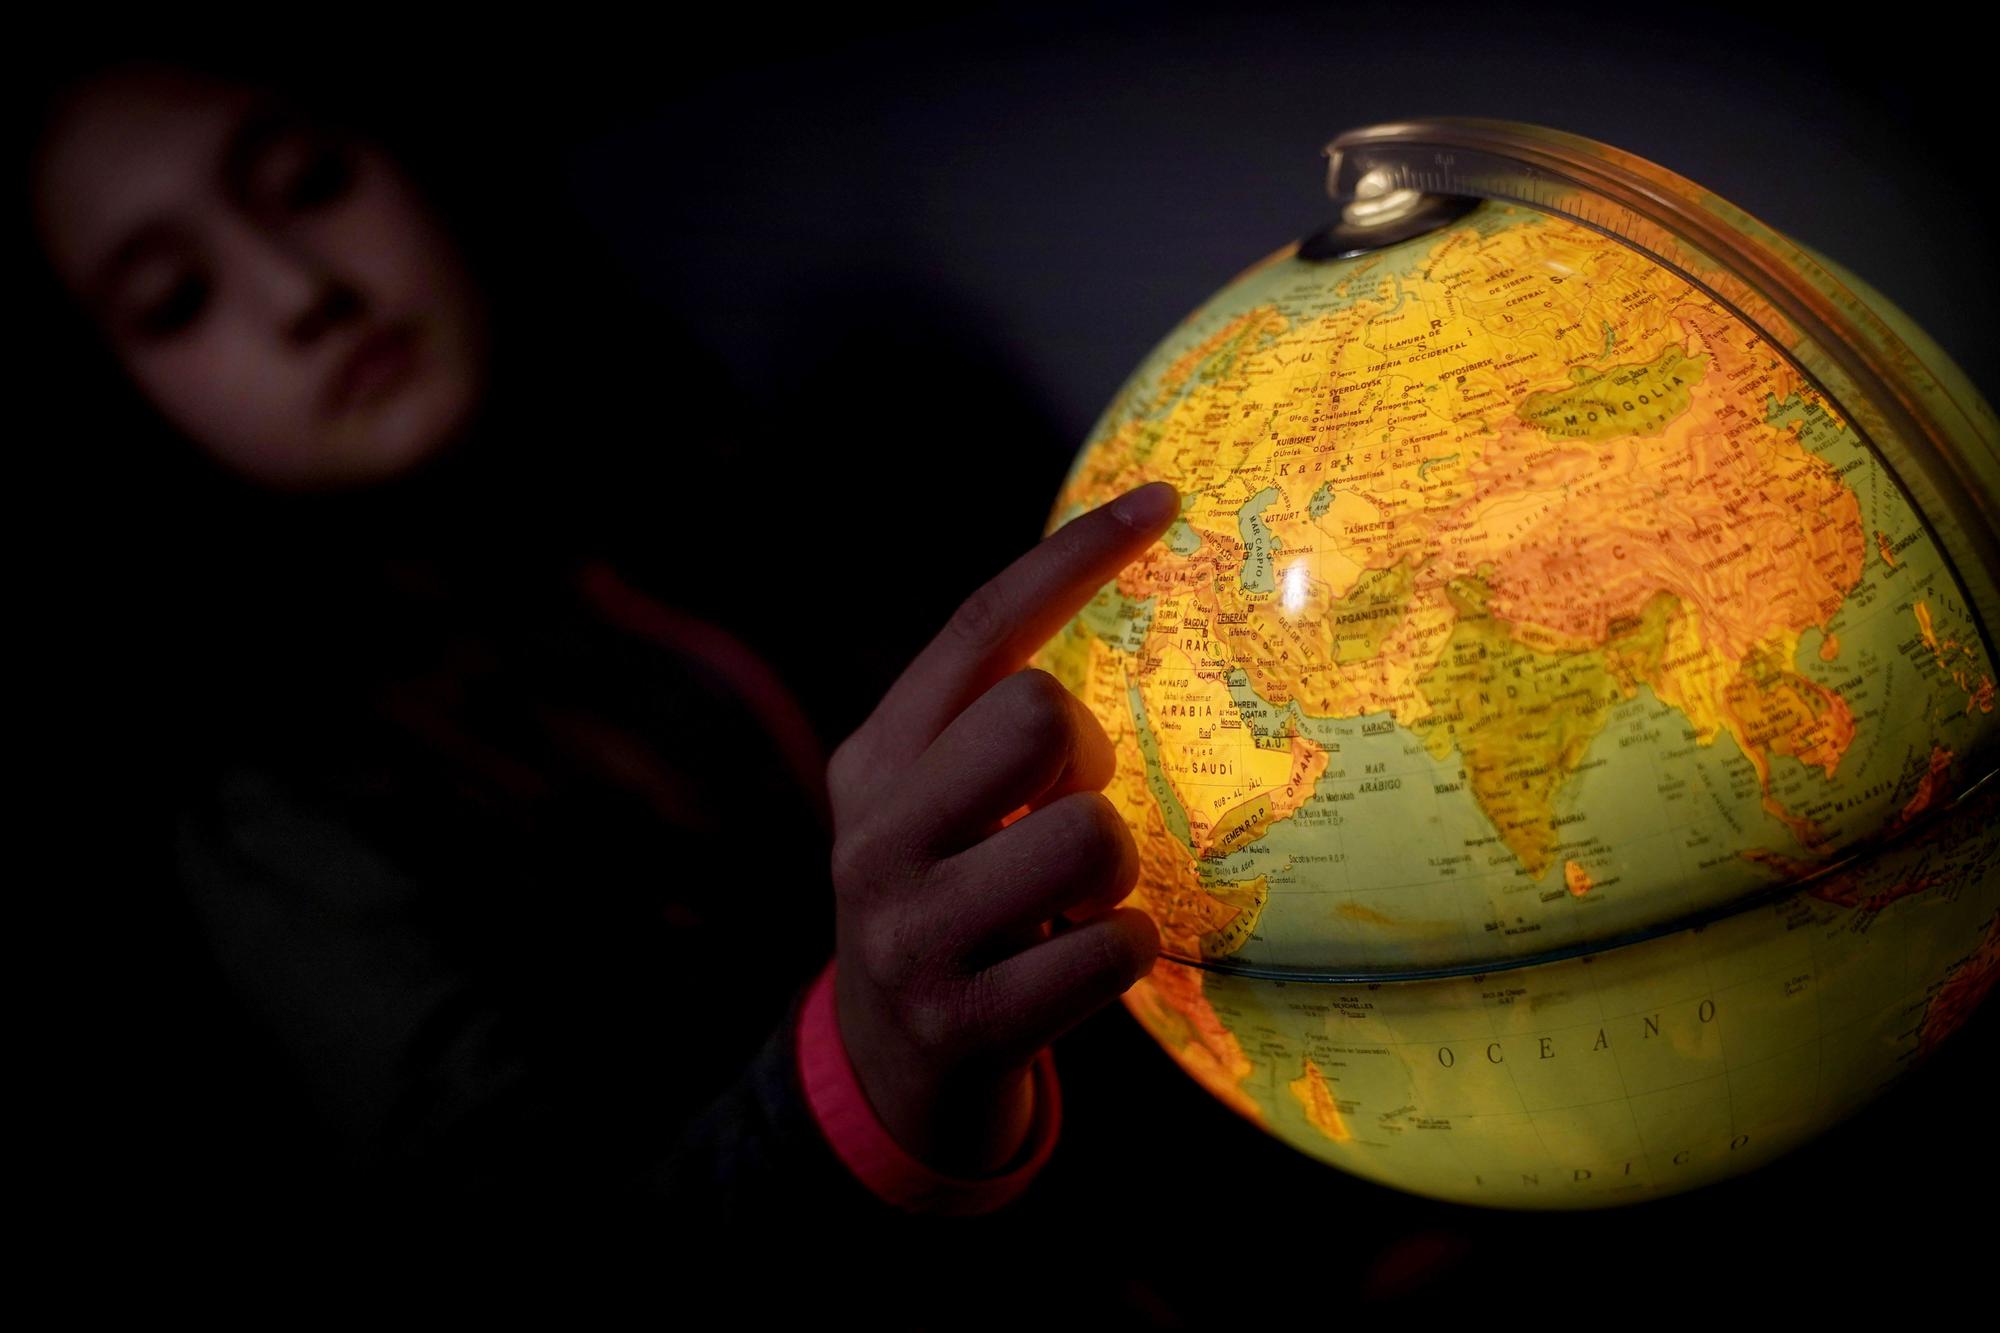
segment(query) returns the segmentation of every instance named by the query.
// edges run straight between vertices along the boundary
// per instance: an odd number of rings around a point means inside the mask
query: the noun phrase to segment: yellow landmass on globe
[[[1190,1075],[1227,1106],[1254,1121],[1263,1121],[1262,1111],[1241,1085],[1254,1069],[1233,1032],[1221,1021],[1203,994],[1203,972],[1163,957],[1151,973],[1125,993],[1125,1005]]]
[[[1851,716],[1836,692],[1789,668],[1804,631],[1825,626],[1857,579],[1868,543],[1855,496],[1800,432],[1840,424],[1813,389],[1713,299],[1607,237],[1552,221],[1540,226],[1445,233],[1415,269],[1392,276],[1364,261],[1316,308],[1250,307],[1177,355],[1147,387],[1120,397],[1072,477],[1063,505],[1093,506],[1143,480],[1164,477],[1182,490],[1184,535],[1120,578],[1120,592],[1155,606],[1135,682],[1159,739],[1158,769],[1181,801],[1197,856],[1227,855],[1296,811],[1326,761],[1298,736],[1278,749],[1233,724],[1228,672],[1240,669],[1258,698],[1319,719],[1385,714],[1421,735],[1437,757],[1458,751],[1480,805],[1528,874],[1541,875],[1558,845],[1555,805],[1614,705],[1644,685],[1684,713],[1702,745],[1727,732],[1755,765],[1768,807],[1810,849],[1821,834],[1773,793],[1771,761],[1788,755],[1831,775],[1854,734]]]
[[[1300,1105],[1308,1122],[1329,1140],[1343,1142],[1350,1140],[1352,1135],[1341,1116],[1339,1109],[1321,1069],[1311,1058],[1303,1060],[1303,1075],[1287,1084],[1287,1089]]]
[[[1500,836],[1531,876],[1539,877],[1552,861],[1559,834],[1554,806],[1555,793],[1572,776],[1601,729],[1610,707],[1630,692],[1635,672],[1614,670],[1605,651],[1539,653],[1520,642],[1515,628],[1493,617],[1487,609],[1491,594],[1477,578],[1456,582],[1450,591],[1459,619],[1445,653],[1418,685],[1432,710],[1411,725],[1440,759],[1455,749],[1464,759],[1471,788]],[[1661,597],[1648,604],[1648,615],[1619,640],[1620,664],[1655,661],[1670,603]]]
[[[1223,958],[1237,952],[1254,932],[1263,909],[1268,901],[1268,884],[1263,876],[1250,881],[1215,885],[1210,888],[1210,895],[1219,902],[1237,910],[1217,928],[1200,936],[1198,943],[1200,955],[1205,958]]]
[[[1216,1015],[1203,993],[1203,972],[1169,961],[1173,957],[1201,957],[1239,946],[1253,927],[1265,897],[1264,884],[1204,886],[1180,807],[1170,787],[1149,788],[1150,771],[1140,724],[1125,703],[1126,687],[1117,664],[1117,651],[1091,637],[1081,643],[1065,642],[1054,658],[1038,658],[1044,665],[1077,673],[1085,684],[1084,696],[1101,718],[1133,719],[1106,727],[1114,748],[1115,768],[1105,793],[1132,821],[1141,864],[1133,900],[1149,912],[1161,933],[1163,957],[1152,973],[1126,993],[1127,1006],[1191,1075],[1227,1104],[1251,1119],[1261,1119],[1261,1111],[1240,1086],[1253,1069],[1234,1033]]]
[[[1222,671],[1203,657],[1203,649],[1188,650],[1175,643],[1160,644],[1156,633],[1157,667],[1139,678],[1138,688],[1157,741],[1160,761],[1187,816],[1193,849],[1200,858],[1224,856],[1256,839],[1274,821],[1287,817],[1309,794],[1326,764],[1325,753],[1303,736],[1293,735],[1282,749],[1260,745],[1242,724]]]
[[[1689,360],[1679,346],[1669,346],[1654,362],[1597,369],[1585,366],[1572,367],[1573,388],[1528,394],[1518,411],[1522,419],[1553,437],[1599,441],[1660,433],[1691,405],[1690,383],[1701,378],[1701,363]]]

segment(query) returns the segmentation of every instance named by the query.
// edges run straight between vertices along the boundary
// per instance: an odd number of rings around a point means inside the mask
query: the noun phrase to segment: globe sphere
[[[1444,1199],[1506,1207],[1585,1207],[1657,1197],[1745,1171],[1805,1141],[1870,1100],[1960,1024],[2000,974],[2000,822],[1994,812],[1995,434],[1991,410],[1937,348],[1864,284],[1690,183],[1627,154],[1556,132],[1496,122],[1432,121],[1360,130],[1329,149],[1337,222],[1252,266],[1194,312],[1144,360],[1105,411],[1073,464],[1050,527],[1139,483],[1164,478],[1183,494],[1181,519],[1035,658],[1092,708],[1119,752],[1109,794],[1135,831],[1143,867],[1133,899],[1159,922],[1164,956],[1125,1002],[1147,1031],[1212,1095],[1303,1152],[1380,1183]]]

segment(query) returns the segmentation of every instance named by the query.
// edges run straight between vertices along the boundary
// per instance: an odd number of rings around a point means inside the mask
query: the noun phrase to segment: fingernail
[[[1156,481],[1139,487],[1119,497],[1110,504],[1111,512],[1122,522],[1135,529],[1145,529],[1163,525],[1177,513],[1180,500],[1178,493],[1172,485],[1163,481]]]

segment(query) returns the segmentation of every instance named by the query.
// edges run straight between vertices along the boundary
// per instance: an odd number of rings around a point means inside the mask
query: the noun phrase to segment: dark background
[[[1419,114],[1481,115],[1553,125],[1633,151],[1692,178],[1848,266],[1900,304],[1994,397],[1991,230],[1976,202],[1989,49],[1883,8],[1864,24],[1808,9],[1765,15],[1698,5],[957,6],[950,14],[709,12],[668,23],[545,11],[532,26],[331,35],[356,51],[354,78],[425,89],[421,105],[478,153],[518,143],[519,188],[575,211],[688,359],[661,372],[656,411],[626,420],[632,449],[724,450],[794,477],[785,526],[748,534],[760,543],[798,543],[800,566],[845,559],[879,590],[840,642],[801,652],[778,595],[746,599],[741,629],[793,679],[830,741],[845,734],[961,595],[1035,540],[1074,449],[1131,367],[1180,318],[1246,264],[1327,220],[1319,147],[1340,130]],[[1983,1291],[1995,1170],[1989,1074],[2000,1042],[1990,1005],[1943,1053],[1862,1116],[1759,1174],[1684,1197],[1580,1218],[1476,1212],[1403,1197],[1329,1171],[1248,1128],[1200,1092],[1116,1009],[1058,1046],[1068,1103],[1065,1140],[1021,1229],[1004,1240],[1008,1278],[931,1320],[948,1326],[1055,1308],[1102,1321],[1184,1323],[1403,1312],[1630,1318],[1673,1304],[1785,1320],[1879,1304],[1914,1314]],[[117,1046],[78,1033],[70,1056],[100,1065],[170,1046],[171,1090],[91,1121],[87,1142],[42,1145],[70,1181],[63,1217],[114,1249],[162,1234],[175,1216],[221,1211],[283,1227],[336,1185],[317,1141],[212,979],[195,968]],[[948,1288],[980,1264],[926,1278],[877,1255],[872,1282]]]

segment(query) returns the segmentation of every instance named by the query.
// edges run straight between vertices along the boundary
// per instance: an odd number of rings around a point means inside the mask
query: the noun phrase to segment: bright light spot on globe
[[[1308,576],[1304,557],[1299,557],[1285,570],[1280,597],[1283,610],[1287,617],[1297,617],[1305,607],[1308,599]]]

